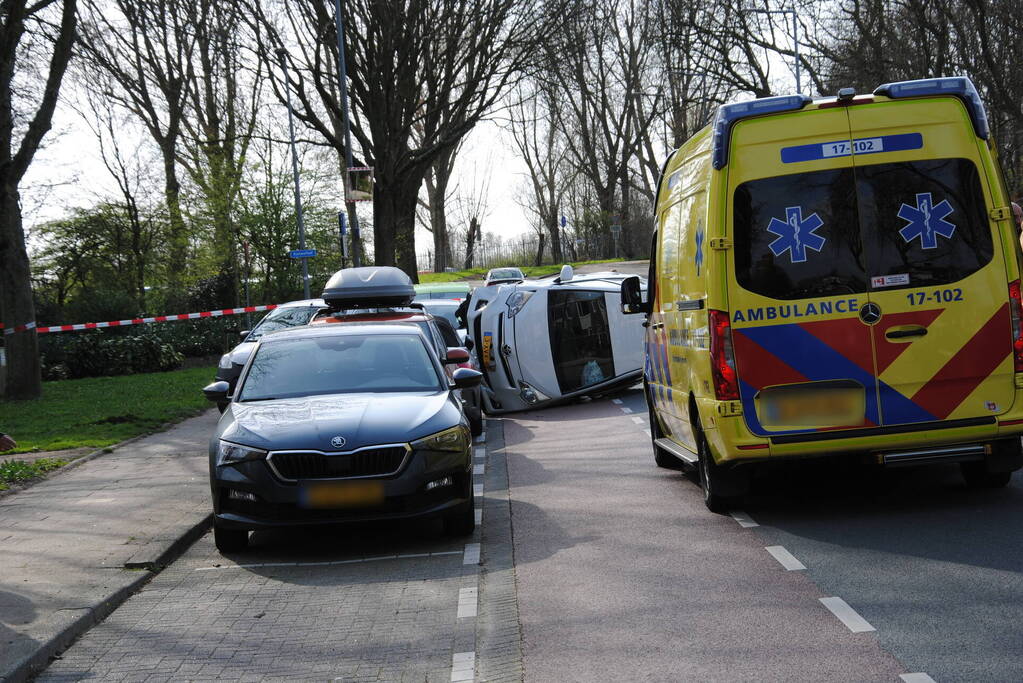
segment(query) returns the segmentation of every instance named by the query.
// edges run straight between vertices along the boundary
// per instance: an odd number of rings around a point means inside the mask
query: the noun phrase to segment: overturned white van
[[[644,360],[642,319],[622,314],[620,288],[625,275],[613,271],[574,276],[570,266],[565,266],[558,277],[476,288],[469,303],[468,328],[477,362],[485,377],[484,408],[490,414],[529,409],[630,384],[641,378]]]

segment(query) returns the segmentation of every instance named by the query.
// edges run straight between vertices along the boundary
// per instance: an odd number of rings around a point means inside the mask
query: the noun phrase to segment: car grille
[[[299,452],[275,453],[271,455],[270,462],[276,473],[282,478],[288,480],[384,476],[396,473],[400,468],[408,451],[404,446],[387,447],[367,449],[348,454],[325,454],[317,452]]]

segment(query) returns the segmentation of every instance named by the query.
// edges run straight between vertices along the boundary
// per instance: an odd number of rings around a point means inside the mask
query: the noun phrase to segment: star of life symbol
[[[702,219],[698,224],[695,234],[696,254],[695,252],[694,262],[696,266],[698,276],[700,275],[700,271],[704,258],[702,248],[704,237]]]
[[[802,207],[795,207],[786,207],[785,211],[786,217],[784,221],[777,218],[772,218],[768,226],[767,231],[778,236],[769,246],[775,257],[781,256],[785,251],[789,251],[792,263],[801,263],[807,260],[806,248],[820,252],[826,242],[826,238],[816,234],[816,230],[824,225],[823,221],[815,212],[804,219],[802,215]]]
[[[900,230],[900,234],[908,244],[919,236],[922,249],[933,249],[937,247],[938,241],[938,234],[950,240],[957,226],[944,219],[954,211],[947,200],[943,200],[935,206],[931,193],[918,193],[916,196],[917,206],[913,207],[904,203],[900,207],[898,216],[909,223]]]

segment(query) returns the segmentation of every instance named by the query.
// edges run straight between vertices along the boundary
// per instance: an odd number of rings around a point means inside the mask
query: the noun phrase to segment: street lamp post
[[[288,110],[289,129],[294,181],[294,199],[297,225],[299,233],[299,250],[305,250],[305,233],[300,192],[300,184],[293,118],[293,110],[290,92],[290,83],[287,70],[287,52],[283,47],[275,51],[285,75],[285,87]],[[304,299],[310,299],[310,290],[307,257],[300,258],[302,265]]]
[[[343,183],[346,203],[347,199],[349,175],[348,169],[353,168],[353,158],[351,141],[349,104],[342,15],[340,0],[335,0],[335,17],[338,46],[338,62],[342,115],[344,129],[346,169]],[[356,208],[353,203],[350,217],[351,221],[353,247],[352,251],[353,265],[357,267],[361,266],[360,226]]]
[[[794,72],[796,84],[796,94],[801,93],[801,74],[799,44],[798,33],[798,15],[795,9],[768,10],[762,9],[749,9],[750,12],[766,14],[773,14],[792,15],[792,33],[794,57]]]

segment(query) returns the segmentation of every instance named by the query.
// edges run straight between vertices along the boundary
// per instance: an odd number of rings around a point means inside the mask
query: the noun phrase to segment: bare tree
[[[532,58],[539,42],[546,37],[543,18],[546,14],[538,0],[405,0],[398,2],[359,0],[343,4],[347,34],[346,54],[355,116],[352,129],[367,163],[375,168],[374,214],[375,263],[397,265],[416,278],[414,234],[416,202],[421,185],[436,159],[452,148],[487,114]],[[299,65],[290,84],[299,99],[297,115],[339,151],[345,147],[338,133],[341,113],[336,76],[337,38],[331,0],[303,0],[271,6],[272,0],[265,0],[257,7],[265,50],[293,45]]]
[[[77,27],[77,0],[42,0],[30,4],[24,0],[4,0],[0,20],[0,312],[3,322],[8,369],[5,396],[9,399],[31,399],[40,396],[41,381],[30,266],[22,221],[19,186],[50,127],[61,85],[73,52]],[[31,75],[40,63],[46,66],[39,70],[45,74],[41,92],[34,88]]]

